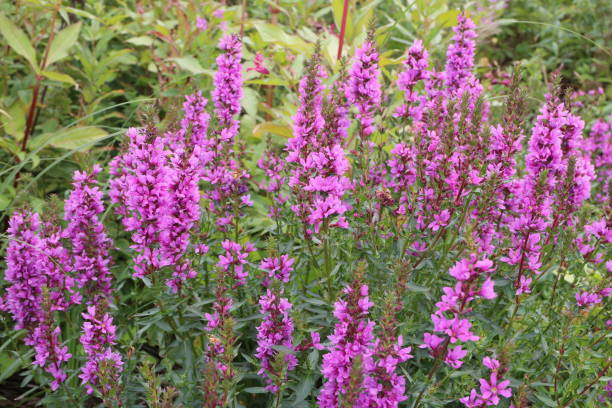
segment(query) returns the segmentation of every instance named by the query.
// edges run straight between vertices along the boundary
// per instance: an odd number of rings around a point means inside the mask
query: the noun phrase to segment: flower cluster
[[[253,206],[248,190],[248,182],[250,175],[243,167],[240,162],[241,151],[236,151],[236,139],[239,129],[240,122],[236,115],[240,114],[242,91],[242,44],[239,38],[233,35],[226,35],[221,40],[219,46],[224,52],[216,59],[218,67],[214,77],[214,88],[212,95],[215,111],[216,125],[205,144],[207,161],[204,171],[203,179],[209,184],[209,189],[204,193],[204,197],[210,200],[209,210],[216,216],[216,223],[220,230],[227,231],[229,225],[238,221],[234,218],[240,214],[240,208]]]
[[[328,337],[330,344],[327,348],[329,352],[323,358],[322,373],[325,380],[318,398],[320,408],[339,408],[342,395],[348,393],[352,378],[351,372],[357,358],[362,359],[359,364],[362,371],[359,376],[362,382],[367,370],[362,367],[371,367],[371,353],[374,337],[373,333],[374,323],[368,319],[369,310],[373,305],[368,296],[368,286],[356,279],[353,284],[344,289],[346,299],[339,299],[334,306],[334,315],[338,320],[333,333]],[[369,392],[362,389],[350,403],[355,407],[368,407],[370,399]],[[357,384],[357,388],[361,388],[361,384]]]
[[[267,258],[260,263],[260,268],[268,273],[273,283],[263,281],[267,288],[266,294],[261,296],[259,301],[261,314],[265,316],[257,331],[257,341],[258,345],[255,355],[261,362],[261,368],[258,373],[266,378],[267,385],[266,389],[272,392],[277,392],[286,380],[282,374],[274,367],[279,354],[275,347],[281,346],[287,348],[287,352],[282,354],[281,371],[283,367],[289,372],[297,366],[297,359],[294,354],[293,335],[294,325],[289,313],[292,306],[288,299],[283,297],[284,291],[282,284],[288,282],[294,260],[285,255],[279,257]]]
[[[557,177],[563,170],[562,129],[566,122],[567,112],[562,104],[550,95],[547,101],[542,107],[529,140],[527,155],[525,159],[527,174],[512,188],[515,199],[510,203],[510,207],[517,215],[508,220],[507,225],[511,233],[512,245],[503,261],[511,265],[518,265],[519,269],[515,282],[516,294],[530,293],[530,285],[533,279],[525,274],[526,269],[539,275],[541,263],[541,238],[551,221],[554,188],[557,184]]]
[[[506,369],[502,367],[499,361],[489,357],[484,357],[483,363],[491,372],[488,379],[484,378],[480,378],[480,394],[474,389],[472,389],[469,396],[461,398],[460,401],[466,408],[480,408],[488,406],[497,406],[500,402],[500,397],[510,398],[513,391],[509,388],[510,382],[509,380],[500,381],[501,377],[505,373]]]
[[[64,217],[68,225],[63,235],[71,242],[72,269],[77,275],[76,279],[79,287],[83,289],[87,304],[94,305],[102,298],[108,298],[111,294],[111,284],[112,278],[109,268],[110,259],[109,252],[112,243],[105,231],[104,226],[98,217],[104,210],[102,198],[102,192],[98,186],[95,177],[103,170],[96,164],[90,173],[76,171],[73,178],[73,189],[65,203],[64,210]]]
[[[460,14],[457,19],[458,23],[453,29],[455,35],[452,42],[447,51],[447,63],[445,71],[446,77],[446,83],[450,92],[457,92],[472,80],[474,63],[475,49],[475,37],[476,39],[475,25],[471,19],[467,18],[464,14]]]
[[[401,106],[396,112],[396,116],[400,117],[405,116],[414,118],[421,121],[423,112],[423,104],[416,105],[416,102],[420,102],[423,97],[416,92],[415,86],[421,81],[427,78],[428,54],[423,45],[422,40],[416,40],[407,51],[406,59],[404,61],[405,69],[398,77],[397,84],[398,88],[404,92],[404,96],[406,103]]]
[[[459,342],[476,341],[480,338],[470,331],[472,325],[468,319],[461,317],[471,310],[467,305],[478,296],[487,299],[495,299],[494,284],[490,275],[494,270],[492,261],[485,258],[479,259],[473,254],[468,258],[460,260],[449,270],[449,274],[458,281],[454,287],[443,287],[444,294],[436,305],[437,309],[431,316],[434,326],[434,332],[443,333],[448,337],[443,338],[431,333],[425,333],[424,338],[424,344],[419,347],[429,349],[432,356],[438,359],[444,359],[445,363],[454,368],[459,368],[463,364],[461,360],[468,352],[459,345],[449,349],[449,345]]]
[[[200,179],[202,166],[208,162],[209,158],[205,148],[209,117],[205,110],[207,100],[197,93],[187,97],[183,105],[184,116],[182,120],[180,129],[175,133],[169,132],[165,137],[171,148],[167,166],[169,170],[167,190],[167,207],[164,220],[164,229],[160,235],[160,245],[162,254],[168,264],[173,266],[172,278],[167,280],[166,284],[176,293],[185,281],[196,276],[190,260],[185,256],[189,248],[192,235],[197,223],[200,219],[200,192],[198,183]]]
[[[161,234],[165,227],[165,215],[169,204],[167,191],[170,177],[170,170],[167,164],[168,151],[164,149],[165,142],[163,137],[157,135],[155,129],[147,129],[129,128],[127,134],[130,140],[130,144],[127,151],[122,155],[116,156],[111,162],[110,171],[113,178],[110,183],[110,190],[109,194],[113,203],[117,204],[116,212],[123,217],[123,224],[127,231],[132,232],[132,248],[138,253],[134,258],[134,277],[142,278],[170,264],[160,248]]]
[[[357,118],[360,124],[361,137],[365,139],[375,131],[374,118],[376,112],[380,109],[381,99],[380,71],[378,65],[379,55],[371,35],[362,46],[357,49],[355,54],[354,61],[349,73],[349,82],[347,88],[347,96],[350,103],[357,107]]]
[[[88,394],[93,393],[94,389],[98,389],[102,395],[106,396],[116,390],[120,375],[123,369],[123,362],[120,354],[111,349],[116,343],[116,328],[113,323],[113,319],[109,314],[104,312],[104,307],[92,305],[87,307],[87,312],[82,314],[84,320],[83,327],[83,333],[79,340],[84,347],[87,358],[87,362],[82,368],[80,376]]]
[[[12,315],[16,323],[15,328],[26,330],[25,344],[33,347],[35,351],[34,364],[43,368],[54,377],[50,387],[55,391],[68,377],[61,367],[62,363],[68,361],[71,357],[67,346],[62,345],[60,338],[61,331],[55,322],[54,312],[67,310],[71,303],[80,301],[80,296],[73,290],[74,283],[65,269],[70,265],[67,250],[60,245],[62,232],[50,225],[44,225],[37,214],[26,211],[15,213],[10,220],[8,229],[10,240],[7,250],[7,269],[4,277],[9,284],[4,306]],[[67,294],[71,295],[71,299],[66,298]]]
[[[321,81],[325,73],[319,62],[319,56],[317,52],[308,64],[306,76],[301,80],[299,89],[300,105],[294,119],[294,137],[287,142],[287,162],[295,164],[290,168],[291,174],[288,184],[293,190],[296,203],[291,206],[292,210],[304,223],[314,226],[314,232],[318,232],[322,223],[327,222],[331,226],[347,227],[348,225],[343,215],[350,207],[341,199],[350,186],[350,181],[344,176],[349,166],[343,150],[339,143],[346,126],[335,129],[339,136],[331,136],[329,132],[324,132],[326,124],[322,109],[323,92],[324,88]],[[328,117],[334,117],[334,122],[338,122],[338,111]],[[339,123],[345,123],[342,118]]]
[[[246,278],[248,274],[244,269],[244,265],[249,254],[249,253],[254,251],[253,245],[249,243],[242,245],[228,240],[222,241],[222,247],[225,251],[225,254],[219,256],[218,266],[224,270],[231,278],[235,282],[233,287],[243,286],[246,282]]]

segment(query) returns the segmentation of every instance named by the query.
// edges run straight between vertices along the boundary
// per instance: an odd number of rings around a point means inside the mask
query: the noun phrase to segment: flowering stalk
[[[106,406],[112,407],[114,401],[118,406],[122,406],[120,395],[119,379],[123,368],[123,362],[120,354],[112,350],[116,342],[116,328],[110,315],[106,311],[106,302],[102,301],[97,305],[88,306],[87,312],[82,314],[84,319],[82,335],[80,341],[84,348],[87,356],[87,363],[82,367],[80,377],[89,395],[98,390]]]
[[[347,95],[349,102],[358,108],[356,116],[360,124],[360,136],[363,143],[376,129],[374,122],[375,113],[380,109],[381,101],[380,69],[378,67],[379,55],[374,42],[373,32],[370,32],[364,44],[356,50],[354,61],[349,73],[349,81],[347,89]]]
[[[515,282],[516,294],[530,293],[530,285],[533,279],[525,275],[525,270],[529,270],[537,274],[541,265],[540,254],[541,246],[540,239],[545,230],[550,224],[551,209],[553,197],[552,193],[557,183],[557,176],[562,169],[561,130],[566,122],[567,113],[563,105],[554,98],[548,95],[548,100],[542,107],[530,139],[526,159],[526,165],[527,173],[523,179],[513,187],[513,192],[516,199],[511,204],[511,208],[517,215],[508,222],[508,227],[512,235],[512,248],[508,250],[508,255],[501,260],[511,265],[518,265],[518,272]]]
[[[15,213],[9,221],[8,231],[10,240],[7,250],[5,280],[10,283],[3,306],[11,313],[16,323],[15,330],[23,329],[27,331],[24,343],[34,348],[35,352],[34,364],[44,369],[54,377],[50,385],[53,391],[57,390],[60,384],[68,377],[61,367],[71,356],[67,346],[62,346],[60,339],[61,332],[55,321],[55,311],[65,311],[73,303],[79,302],[80,298],[73,288],[75,283],[64,268],[68,267],[68,252],[61,245],[61,231],[49,224],[44,226],[37,214],[27,211]],[[69,300],[65,295],[72,295]]]
[[[395,294],[388,297],[386,302],[383,306],[383,314],[380,322],[379,335],[375,341],[372,362],[372,367],[369,367],[369,374],[365,379],[364,384],[370,393],[370,407],[397,408],[401,402],[407,399],[405,395],[405,378],[398,374],[398,365],[412,358],[411,347],[403,347],[403,337],[397,334],[398,321],[397,314],[401,308],[401,299]]]
[[[215,87],[212,94],[217,124],[207,142],[205,151],[208,159],[203,178],[211,186],[203,196],[210,200],[209,210],[214,213],[217,218],[217,227],[227,234],[232,224],[235,231],[234,240],[238,239],[238,216],[243,207],[253,206],[248,190],[248,182],[250,175],[240,164],[241,151],[235,151],[235,139],[239,130],[240,120],[236,117],[240,112],[240,103],[242,96],[242,43],[238,37],[231,35],[226,35],[221,40],[219,46],[224,52],[216,58],[218,68],[213,81]]]
[[[457,18],[458,24],[452,28],[455,34],[447,51],[447,61],[445,73],[446,84],[451,93],[455,93],[471,81],[473,77],[472,71],[474,66],[475,46],[475,37],[476,39],[475,25],[472,20],[467,17],[463,14],[459,14]]]
[[[96,305],[101,299],[110,297],[112,276],[109,269],[110,258],[109,253],[112,243],[98,217],[104,210],[102,199],[102,192],[98,186],[96,176],[101,172],[102,168],[96,164],[90,173],[75,171],[73,179],[73,189],[63,208],[65,212],[64,219],[69,223],[63,235],[70,241],[73,269],[77,275],[76,280],[81,289],[88,305]]]
[[[492,299],[496,297],[494,290],[494,284],[490,276],[494,270],[492,261],[486,258],[480,259],[473,253],[469,258],[460,260],[449,270],[449,274],[458,281],[454,287],[443,287],[444,294],[436,305],[437,309],[431,316],[434,326],[434,332],[444,333],[448,338],[442,338],[430,333],[425,334],[424,344],[419,347],[429,349],[433,357],[442,359],[448,365],[454,368],[459,368],[464,363],[460,360],[468,353],[460,345],[448,350],[448,346],[457,342],[477,341],[479,337],[470,332],[471,323],[461,316],[472,310],[466,306],[477,296],[487,299]],[[447,317],[447,313],[451,314],[452,318]]]
[[[225,406],[231,390],[235,375],[232,363],[234,356],[234,345],[237,340],[234,330],[234,320],[231,313],[233,304],[232,291],[245,283],[248,275],[244,270],[244,265],[249,253],[253,251],[254,247],[248,243],[243,246],[227,240],[222,243],[225,253],[219,256],[217,283],[212,313],[204,313],[207,321],[206,329],[209,333],[209,343],[206,347],[205,356],[205,380],[204,385],[205,407],[210,408]]]
[[[408,50],[404,63],[405,69],[398,77],[397,84],[398,88],[404,92],[405,104],[401,105],[396,112],[396,116],[401,117],[411,117],[417,120],[421,120],[423,116],[423,106],[424,102],[416,90],[415,87],[418,83],[426,78],[428,73],[427,69],[428,65],[428,54],[423,45],[422,40],[416,40]]]
[[[164,221],[164,228],[161,232],[160,239],[160,248],[164,257],[173,268],[172,278],[166,280],[166,285],[170,287],[173,292],[178,292],[185,281],[196,276],[196,272],[193,268],[187,252],[190,247],[191,237],[200,218],[200,193],[198,183],[200,179],[202,166],[207,164],[209,157],[205,151],[209,116],[205,110],[206,100],[199,92],[191,96],[187,96],[183,106],[184,116],[182,120],[180,129],[174,133],[170,132],[165,136],[172,152],[169,156],[168,167],[169,176],[167,197],[168,203]]]
[[[127,132],[130,142],[128,150],[122,155],[116,156],[110,163],[110,172],[113,177],[110,183],[110,190],[109,194],[112,202],[117,204],[116,212],[122,217],[123,224],[127,231],[132,232],[132,248],[138,253],[134,258],[134,277],[142,278],[157,271],[169,263],[160,247],[161,234],[163,230],[168,206],[168,185],[170,173],[167,164],[167,152],[164,148],[165,139],[157,135],[155,129],[144,129],[130,128]]]
[[[449,269],[449,274],[458,281],[454,287],[443,287],[444,294],[436,305],[437,309],[431,316],[434,326],[434,332],[445,334],[444,338],[431,333],[424,333],[424,343],[418,347],[430,350],[430,354],[435,358],[434,364],[427,377],[429,381],[439,368],[442,361],[453,368],[460,368],[463,364],[462,358],[466,356],[468,352],[459,345],[449,348],[451,344],[479,340],[478,336],[471,332],[472,325],[467,318],[461,317],[473,310],[467,305],[478,296],[487,299],[492,299],[497,296],[494,290],[494,284],[490,276],[494,270],[492,261],[486,258],[480,259],[473,253],[469,258],[465,258],[457,262],[453,267]],[[428,388],[426,385],[417,398],[414,407],[418,407],[420,402]],[[448,318],[447,314],[451,314],[452,318]]]
[[[297,362],[296,356],[292,353],[295,349],[293,343],[293,322],[289,314],[292,306],[288,299],[283,297],[284,291],[283,284],[289,282],[289,277],[294,260],[285,255],[278,257],[264,259],[260,265],[261,269],[268,272],[268,276],[264,280],[264,286],[267,287],[266,294],[260,297],[260,312],[264,315],[264,319],[258,329],[257,337],[258,345],[255,356],[261,361],[261,368],[257,374],[264,376],[267,384],[266,389],[273,393],[282,393],[282,389],[287,380],[287,372],[295,369]],[[280,346],[286,348],[288,352],[280,352],[274,348]]]
[[[323,387],[318,397],[319,407],[324,408],[337,408],[341,406],[348,396],[352,395],[350,403],[355,407],[370,407],[370,392],[365,387],[368,370],[372,365],[373,333],[374,323],[368,319],[368,311],[373,304],[368,297],[368,286],[363,284],[359,271],[352,284],[344,289],[345,299],[338,300],[334,306],[334,315],[338,320],[333,333],[328,338],[330,345],[326,348],[329,352],[323,357],[322,372],[324,379]],[[357,366],[355,360],[358,356],[360,360]],[[361,373],[350,372],[358,369]],[[359,389],[356,393],[355,388]],[[352,388],[353,392],[349,393]]]
[[[323,89],[321,78],[326,75],[320,64],[320,56],[317,49],[306,69],[307,74],[300,82],[300,105],[294,119],[294,137],[287,142],[287,162],[291,163],[289,184],[294,194],[296,203],[291,206],[292,211],[303,221],[307,240],[313,232],[319,232],[321,225],[325,223],[331,227],[347,227],[348,225],[343,215],[350,207],[341,199],[350,186],[350,182],[344,175],[348,169],[348,162],[338,141],[342,139],[347,123],[343,118],[344,112],[341,105],[337,106],[335,111],[328,114],[328,120],[332,120],[340,125],[333,133],[326,124],[322,109]],[[314,230],[306,230],[306,225],[312,225]]]

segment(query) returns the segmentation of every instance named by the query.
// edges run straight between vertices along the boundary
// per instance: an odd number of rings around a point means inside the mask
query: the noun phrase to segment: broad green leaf
[[[247,387],[249,388],[245,388],[243,391],[250,394],[264,394],[268,392],[264,387]]]
[[[150,37],[146,36],[137,36],[139,37],[134,37],[127,40],[127,42],[133,44],[137,46],[150,46],[154,43],[154,39]]]
[[[287,81],[280,78],[270,77],[268,78],[257,79],[249,80],[245,81],[245,84],[261,85],[282,86],[287,86],[288,82]]]
[[[282,125],[270,122],[265,122],[257,125],[253,130],[253,137],[261,138],[265,133],[271,133],[289,138],[292,136],[292,131],[290,127],[285,125]]]
[[[255,116],[257,114],[257,110],[258,94],[252,89],[246,86],[243,90],[243,96],[241,100],[241,105],[249,115]]]
[[[57,72],[47,71],[43,71],[42,74],[43,75],[49,79],[56,81],[67,83],[72,85],[76,85],[76,81],[71,77],[69,75]]]
[[[81,26],[81,21],[62,30],[56,35],[51,44],[46,62],[46,66],[49,66],[68,55],[68,51],[76,42],[78,38]]]
[[[20,147],[12,140],[6,137],[2,137],[1,139],[0,137],[0,149],[9,152],[14,155],[18,156],[20,152]]]
[[[214,75],[214,72],[210,70],[204,69],[194,57],[188,56],[187,57],[171,58],[175,62],[183,69],[191,73],[196,75],[201,74],[206,74],[211,76]]]
[[[460,12],[459,10],[449,10],[436,17],[436,23],[442,27],[451,27],[457,24],[457,18]]]
[[[26,119],[26,113],[28,106],[21,102],[17,101],[7,109],[8,117],[3,117],[5,116],[0,117],[0,121],[6,133],[12,136],[17,140],[21,140],[24,132]]]
[[[10,20],[0,13],[0,32],[4,37],[10,47],[17,53],[25,58],[30,64],[35,71],[37,71],[38,67],[35,49],[32,46],[25,32],[13,24]]]
[[[267,23],[257,22],[253,25],[259,33],[263,41],[270,43],[278,44],[297,52],[310,54],[313,46],[296,35],[290,35],[284,32],[280,26]]]
[[[104,138],[108,134],[105,130],[95,127],[77,127],[52,135],[48,140],[48,144],[54,147],[66,149],[77,149],[81,147],[86,146],[96,141]]]

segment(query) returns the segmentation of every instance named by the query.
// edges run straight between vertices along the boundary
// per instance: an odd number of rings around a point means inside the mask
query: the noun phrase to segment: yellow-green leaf
[[[4,37],[10,47],[18,54],[24,57],[36,72],[38,69],[36,53],[25,32],[20,29],[16,26],[8,19],[4,15],[0,13],[0,32]]]
[[[56,81],[67,83],[72,85],[76,85],[76,81],[71,77],[69,75],[57,72],[47,71],[43,71],[42,74],[43,75],[49,79]]]
[[[304,53],[308,54],[311,52],[312,46],[298,36],[285,33],[281,27],[273,24],[260,22],[259,21],[254,24],[254,26],[264,42],[278,44],[288,48],[299,53]]]
[[[62,30],[56,35],[51,44],[46,62],[46,66],[49,66],[54,63],[67,56],[68,55],[68,51],[76,42],[78,38],[81,26],[81,21]]]
[[[292,131],[290,127],[286,125],[281,125],[276,123],[270,122],[265,122],[256,126],[253,130],[253,136],[260,138],[266,133],[270,133],[282,136],[288,138],[292,137]]]
[[[260,85],[282,86],[287,86],[288,82],[287,81],[280,78],[274,77],[268,77],[266,78],[249,80],[245,81],[245,84]]]
[[[339,33],[341,30],[341,24],[344,7],[344,0],[332,0],[332,8],[334,20]],[[355,7],[354,1],[348,0],[348,10],[346,23],[345,34],[345,39],[353,39],[353,23],[352,8]]]
[[[71,150],[90,147],[91,145],[107,136],[107,132],[101,128],[93,127],[75,127],[56,134],[49,137],[48,144],[55,147]]]
[[[190,72],[191,73],[196,75],[201,74],[214,75],[214,72],[210,70],[204,69],[198,61],[194,57],[190,56],[175,58],[170,58],[180,66],[179,67]]]
[[[128,42],[137,46],[146,46],[148,47],[154,44],[154,39],[148,36],[137,36],[139,37],[134,37],[127,40],[127,42]]]

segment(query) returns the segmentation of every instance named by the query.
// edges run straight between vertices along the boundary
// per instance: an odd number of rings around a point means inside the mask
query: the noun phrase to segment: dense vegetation
[[[311,1],[19,1],[0,4],[0,215],[3,259],[0,289],[0,406],[211,407],[602,407],[612,403],[610,367],[612,201],[610,197],[612,154],[609,3],[604,1]]]

